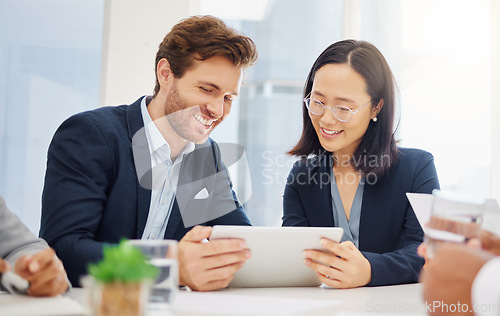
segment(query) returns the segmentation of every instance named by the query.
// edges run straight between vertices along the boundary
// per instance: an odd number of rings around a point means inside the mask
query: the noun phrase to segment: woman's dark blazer
[[[406,192],[421,193],[431,193],[433,189],[440,188],[432,154],[416,149],[400,148],[400,154],[396,163],[384,178],[367,178],[364,188],[359,228],[359,249],[371,264],[371,281],[368,286],[386,285],[417,282],[424,260],[416,254],[418,245],[423,242],[423,231],[406,196]],[[289,175],[283,197],[283,226],[333,227],[334,224],[329,176],[330,172],[330,158],[326,155],[296,162]]]

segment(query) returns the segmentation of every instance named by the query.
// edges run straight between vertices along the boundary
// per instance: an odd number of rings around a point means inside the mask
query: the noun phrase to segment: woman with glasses
[[[304,252],[306,265],[315,271],[320,281],[334,288],[346,288],[407,283],[416,282],[424,261],[417,253],[417,247],[423,240],[423,232],[406,197],[407,192],[430,193],[439,186],[432,155],[422,150],[397,147],[394,135],[395,97],[395,85],[392,73],[384,57],[374,45],[363,41],[345,40],[333,44],[324,50],[312,66],[305,85],[303,111],[303,129],[301,138],[289,154],[300,158],[292,168],[285,187],[283,205],[284,209],[283,226],[335,226],[344,228],[343,240],[339,243],[324,239],[320,242],[329,251],[308,250]]]

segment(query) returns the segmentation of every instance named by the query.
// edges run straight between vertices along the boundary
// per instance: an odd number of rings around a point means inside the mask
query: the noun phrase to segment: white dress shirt
[[[151,159],[152,175],[152,186],[150,208],[142,239],[163,239],[174,202],[176,189],[182,160],[184,156],[192,152],[195,147],[194,143],[188,142],[182,151],[172,163],[170,155],[171,152],[170,147],[154,123],[147,109],[145,96],[141,102],[141,112],[144,122],[145,132],[149,147]]]

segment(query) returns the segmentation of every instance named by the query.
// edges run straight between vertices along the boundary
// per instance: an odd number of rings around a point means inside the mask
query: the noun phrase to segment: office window
[[[10,209],[19,215],[23,221],[34,233],[38,234],[40,219],[41,197],[48,145],[56,129],[67,117],[78,112],[96,107],[99,99],[99,90],[102,30],[103,0],[76,1],[60,0],[31,1],[27,0],[1,0],[0,6],[0,193],[5,199]]]
[[[247,193],[244,197],[246,211],[254,225],[281,226],[282,204],[282,196],[287,177],[295,160],[285,154],[297,141],[301,133],[302,119],[301,109],[303,85],[310,67],[318,55],[330,44],[342,38],[342,1],[317,0],[311,1],[292,0],[286,1],[259,1],[258,11],[245,15],[247,6],[241,1],[231,2],[231,9],[227,6],[214,7],[209,4],[225,1],[201,1],[201,14],[212,14],[221,17],[230,25],[240,30],[254,40],[259,52],[259,62],[247,71],[241,97],[238,104],[234,105],[230,116],[213,134],[213,138],[219,142],[230,142],[235,141],[245,148],[251,179],[251,196]],[[248,180],[231,172],[237,190],[248,184]],[[239,2],[245,9],[238,9]],[[235,15],[241,19],[234,19]],[[229,139],[226,135],[233,135]]]
[[[400,69],[398,73],[402,98],[402,114],[401,131],[402,145],[427,149],[434,155],[440,181],[443,188],[470,195],[488,197],[491,193],[491,113],[492,109],[491,60],[491,36],[490,1],[442,1],[401,1],[401,26]]]

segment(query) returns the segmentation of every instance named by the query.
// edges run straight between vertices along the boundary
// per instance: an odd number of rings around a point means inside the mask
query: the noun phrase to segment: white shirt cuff
[[[496,316],[500,315],[500,257],[498,257],[488,261],[481,269],[474,280],[472,287],[472,296],[473,308],[476,316],[490,316],[494,315]]]

